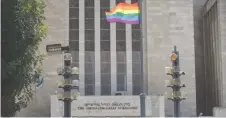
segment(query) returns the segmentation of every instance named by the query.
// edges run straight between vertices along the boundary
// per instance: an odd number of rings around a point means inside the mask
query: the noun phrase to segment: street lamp
[[[71,117],[71,103],[72,101],[77,99],[80,95],[77,91],[75,94],[72,94],[71,89],[78,89],[79,85],[79,84],[78,80],[72,80],[71,77],[79,74],[79,69],[76,67],[71,67],[72,59],[72,57],[70,53],[64,53],[64,68],[58,68],[57,71],[58,75],[62,75],[64,78],[64,80],[58,81],[57,84],[58,88],[61,88],[65,91],[57,94],[58,100],[60,100],[64,102],[64,117]]]
[[[185,72],[184,72],[180,70],[179,61],[179,51],[177,51],[176,46],[174,46],[174,50],[172,52],[170,56],[170,59],[172,63],[172,67],[165,67],[165,73],[168,75],[172,76],[172,79],[167,81],[166,82],[166,87],[169,87],[173,89],[173,92],[167,95],[167,97],[168,99],[173,101],[174,103],[174,117],[180,117],[180,102],[181,100],[185,100],[186,98],[184,94],[180,92],[180,88],[185,87],[185,84],[182,84],[180,78],[181,75],[185,75]]]

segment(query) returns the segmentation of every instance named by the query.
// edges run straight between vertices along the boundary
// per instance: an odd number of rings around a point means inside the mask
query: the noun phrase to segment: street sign
[[[57,52],[61,51],[61,46],[62,48],[61,44],[52,44],[50,45],[46,45],[46,51],[49,52]]]
[[[76,100],[72,101],[71,108],[71,116],[74,117],[140,117],[141,113],[140,112],[140,96],[81,96]],[[146,105],[146,115],[147,117],[151,117],[152,115],[152,101],[151,96],[147,96],[145,101]],[[52,108],[52,104],[51,107],[51,109],[58,109],[62,110],[64,108]],[[56,101],[56,102],[59,102],[54,104],[58,104],[62,101]],[[51,99],[51,103],[54,103],[52,100],[52,97]]]

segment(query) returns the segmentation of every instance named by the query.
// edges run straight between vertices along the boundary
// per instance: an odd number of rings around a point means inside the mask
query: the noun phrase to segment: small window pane
[[[126,52],[121,51],[117,51],[119,52],[116,52],[117,62],[126,62]]]
[[[116,4],[120,3],[124,3],[126,1],[124,0],[116,0]]]
[[[79,41],[73,40],[69,40],[69,47],[71,51],[79,51]]]
[[[126,31],[124,30],[116,30],[116,40],[126,40]]]
[[[140,29],[140,24],[132,24],[132,29]]]
[[[116,41],[116,50],[119,51],[126,51],[126,41]]]
[[[79,18],[79,8],[70,8],[69,14],[69,18]]]
[[[95,83],[95,75],[93,74],[85,74],[85,84],[91,84],[91,85]]]
[[[124,63],[117,63],[117,73],[126,73],[126,64]]]
[[[110,51],[101,51],[101,62],[110,62],[111,60],[111,58]]]
[[[111,95],[111,85],[101,85],[101,95]]]
[[[79,40],[79,30],[70,30],[69,33],[69,40]]]
[[[140,95],[140,91],[141,93],[140,89],[141,90],[140,87],[141,86],[133,86],[133,95]]]
[[[95,72],[95,63],[85,63],[85,73],[90,73],[90,74]]]
[[[93,30],[85,30],[85,38],[86,42],[87,40],[91,41],[89,40],[93,41],[95,37],[95,31]]]
[[[101,73],[111,73],[111,64],[109,63],[101,63]]]
[[[93,51],[85,51],[85,62],[91,62],[95,63],[95,52]]]
[[[69,22],[69,28],[72,29],[79,29],[79,19],[70,19]]]
[[[94,9],[95,8],[85,8],[85,18],[94,18],[95,13],[93,12],[95,12]]]
[[[101,51],[110,51],[110,41],[102,41],[100,42],[101,44]]]
[[[133,74],[133,80],[132,78],[133,86],[140,86],[141,82],[141,80],[140,76],[141,78],[140,74]]]
[[[86,96],[90,95],[94,95],[94,93],[95,89],[93,85],[85,85],[85,94]]]
[[[142,33],[138,30],[132,30],[132,39],[133,41],[138,40],[142,39],[141,38],[141,36],[140,33]]]
[[[132,73],[136,73],[140,74],[141,72],[141,64],[139,63],[133,63],[132,67],[133,65],[132,69],[133,67],[132,72]]]
[[[138,51],[133,51],[132,54],[132,61],[135,62],[140,62],[140,52]]]
[[[126,27],[125,23],[116,23],[116,29],[117,29],[121,30],[126,28]]]
[[[110,0],[100,0],[100,7],[110,7]]]
[[[79,7],[79,0],[71,0],[69,1],[70,7]]]
[[[132,51],[140,51],[140,41],[132,41]]]
[[[126,86],[123,84],[117,84],[117,91],[126,91]]]
[[[126,81],[125,83],[125,74],[118,74],[117,77],[117,84],[120,84],[125,85]]]
[[[106,16],[105,12],[110,12],[110,8],[100,8],[100,18],[106,18]]]
[[[94,0],[85,0],[85,7],[94,7]]]
[[[100,20],[101,28],[102,29],[110,29],[110,23],[108,23],[106,19],[102,19]]]
[[[94,19],[85,19],[85,29],[94,29]]]
[[[101,85],[110,85],[111,83],[111,74],[101,74]]]
[[[94,51],[95,49],[95,42],[93,41],[85,41],[85,51]]]
[[[109,40],[110,42],[110,30],[101,30],[100,33],[100,40]]]
[[[72,51],[70,52],[72,56],[72,62],[79,62],[79,52],[77,51]]]

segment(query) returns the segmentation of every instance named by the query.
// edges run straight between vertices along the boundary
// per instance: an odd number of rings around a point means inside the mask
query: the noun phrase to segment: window
[[[140,24],[132,24],[132,29],[140,29]]]
[[[126,91],[126,88],[124,84],[117,84],[117,91]]]
[[[85,51],[94,51],[95,49],[95,42],[93,41],[85,41]]]
[[[117,51],[119,52],[116,52],[117,62],[126,62],[126,52],[121,51]]]
[[[138,51],[133,51],[132,54],[132,61],[135,62],[140,62],[141,61],[140,58],[140,52]]]
[[[110,41],[100,41],[101,45],[101,49],[99,50],[104,51],[110,51]]]
[[[101,55],[100,53],[101,58],[101,62],[110,62],[111,60],[111,55],[110,51],[101,51]]]
[[[85,73],[90,73],[90,74],[95,72],[95,63],[85,63]]]
[[[85,7],[94,7],[94,0],[85,0]]]
[[[124,63],[117,63],[117,73],[126,73],[126,64]]]
[[[126,25],[123,23],[116,23],[116,29],[123,30],[121,29],[126,29]]]
[[[111,73],[111,64],[109,63],[101,63],[101,73]]]
[[[79,62],[79,52],[77,51],[72,51],[70,52],[72,56],[72,62]]]
[[[106,21],[105,17],[106,19],[106,15],[105,12],[110,12],[110,8],[100,8],[100,18],[101,18],[105,19]]]
[[[95,31],[93,30],[85,30],[85,41],[94,41],[95,35]]]
[[[116,30],[116,40],[126,40],[126,31],[124,30]]]
[[[140,74],[133,74],[133,81],[132,79],[133,83],[132,81],[133,85],[133,95],[139,95],[141,91],[140,92],[141,88],[141,83]]]
[[[101,77],[101,85],[110,85],[111,83],[111,74],[110,73],[106,74],[103,74],[102,72]]]
[[[85,29],[94,29],[94,19],[85,19]]]
[[[79,62],[72,62],[72,67],[78,67],[79,69]]]
[[[125,74],[118,74],[117,77],[117,91],[125,91],[126,89],[125,83],[126,85],[125,78]]]
[[[101,95],[111,95],[111,85],[102,85],[101,83]]]
[[[91,62],[95,63],[95,52],[93,51],[85,51],[85,62]]]
[[[125,3],[125,0],[116,0],[116,4],[121,3]]]
[[[132,30],[132,40],[135,41],[142,39],[141,38],[140,32],[141,34],[140,30]]]
[[[78,20],[79,16],[79,8],[70,8],[69,17],[70,18],[77,18]]]
[[[69,0],[69,3],[70,7],[79,7],[79,0]]]
[[[79,19],[70,19],[69,22],[69,28],[72,29],[79,29]]]
[[[100,28],[103,29],[110,29],[110,23],[108,23],[106,19],[101,19],[100,22],[100,26],[101,24]]]
[[[94,93],[95,89],[93,85],[87,84],[85,86],[85,96],[94,95]]]
[[[100,33],[100,40],[109,40],[110,42],[110,30],[101,30]]]
[[[79,51],[79,41],[73,40],[69,40],[69,46],[71,51]]]
[[[140,86],[133,86],[133,95],[140,95],[141,91],[141,90]]]
[[[79,40],[79,30],[69,30],[69,40]]]
[[[131,0],[131,3],[135,3],[139,1],[136,0]]]
[[[133,79],[132,79],[134,87],[136,85],[140,86],[141,82],[141,80],[140,76],[141,78],[140,74],[133,74]]]
[[[117,74],[117,84],[120,84],[125,85],[126,81],[125,83],[125,74]]]
[[[100,0],[100,7],[108,7],[109,9],[110,5],[110,0]]]
[[[140,41],[132,41],[132,51],[140,51]]]
[[[95,13],[94,8],[85,8],[85,18],[94,18],[94,13],[95,15],[94,11]]]
[[[85,74],[85,84],[91,84],[89,85],[95,84],[95,75],[93,74]]]
[[[135,73],[140,74],[141,72],[141,64],[139,63],[133,63],[132,69],[133,67],[132,72],[133,73]]]
[[[126,51],[126,41],[116,41],[116,51]]]

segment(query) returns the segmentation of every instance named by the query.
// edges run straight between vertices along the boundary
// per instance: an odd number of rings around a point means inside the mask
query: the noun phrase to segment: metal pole
[[[175,101],[174,99],[174,117],[180,117],[180,100],[176,99]]]
[[[68,100],[64,100],[64,117],[71,117],[71,100],[70,99]],[[64,92],[71,92],[70,88],[68,89],[69,88],[66,89],[65,87]]]
[[[174,117],[180,117],[180,99],[174,98],[173,103],[174,101]],[[179,50],[178,52],[176,46],[174,46],[174,48],[173,53],[174,53],[178,56],[177,59],[176,63],[172,63],[173,69],[179,71],[180,71],[179,60]],[[178,86],[174,86],[173,89],[173,93],[176,94],[178,92],[180,92],[180,87]],[[179,76],[180,76],[179,73],[175,73],[173,79],[180,79]]]
[[[71,117],[71,99],[64,99],[64,117]],[[69,87],[64,87],[63,90],[64,88],[64,93],[69,93],[67,94],[71,95],[71,88]],[[67,66],[71,66],[71,63],[69,63],[65,62],[65,59],[64,62],[65,69]],[[64,76],[65,81],[66,79],[70,79],[68,76]],[[69,50],[66,49],[65,52],[68,53],[69,53]]]
[[[145,91],[147,82],[146,69],[147,64],[146,61],[146,55],[145,57],[146,53],[147,40],[146,31],[146,17],[145,19],[146,15],[145,13],[146,9],[145,8],[146,0],[139,0],[138,5],[139,3],[140,13],[140,36],[141,34],[140,41],[141,39],[140,48],[141,54],[140,52],[141,62],[141,78],[140,76],[141,82],[141,89],[140,100],[141,110],[140,108],[141,112],[141,117],[146,117],[146,113],[145,112],[146,108],[145,107],[145,98],[146,96]]]

